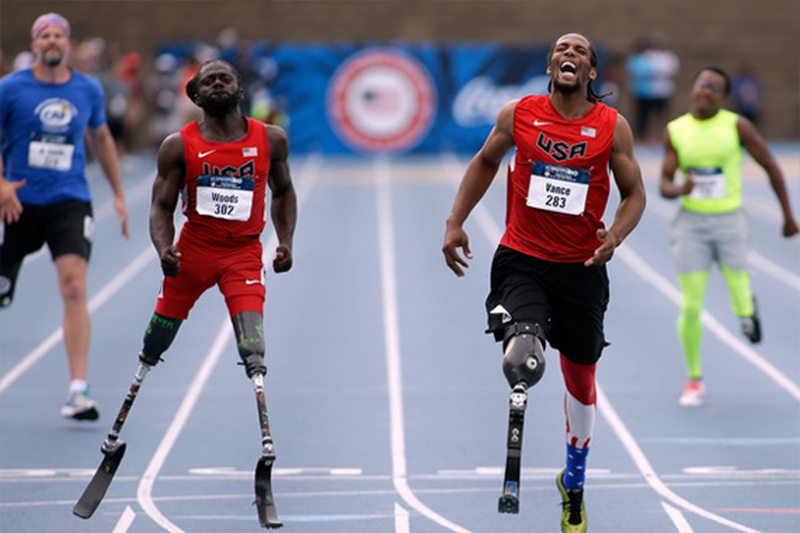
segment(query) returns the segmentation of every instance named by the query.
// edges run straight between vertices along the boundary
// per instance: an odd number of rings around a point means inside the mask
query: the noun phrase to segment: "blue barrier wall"
[[[328,154],[375,153],[430,153],[442,151],[474,152],[482,145],[504,102],[529,94],[546,94],[549,78],[546,74],[547,45],[516,46],[487,43],[441,44],[437,43],[377,45],[344,43],[332,44],[283,44],[255,43],[248,51],[248,71],[264,72],[269,93],[285,113],[282,125],[289,131],[293,153],[316,151]],[[243,71],[241,53],[223,51],[222,55]],[[179,55],[191,47],[172,45],[161,50]]]

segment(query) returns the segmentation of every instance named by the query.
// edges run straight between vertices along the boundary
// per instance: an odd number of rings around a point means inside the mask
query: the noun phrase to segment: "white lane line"
[[[147,247],[124,269],[99,291],[88,303],[88,311],[92,314],[99,309],[113,297],[116,293],[136,276],[143,268],[157,257],[151,247]],[[51,333],[8,372],[0,380],[0,394],[4,391],[63,339],[63,327],[59,327]]]
[[[597,391],[597,408],[618,437],[647,483],[658,494],[677,506],[710,520],[745,533],[762,533],[757,530],[752,529],[717,515],[682,498],[667,488],[653,468],[635,439],[621,420],[598,383],[596,387]]]
[[[682,513],[677,509],[662,501],[662,506],[673,523],[679,533],[694,533],[694,531]]]
[[[396,501],[394,506],[395,514],[395,533],[410,533],[410,525],[409,514],[407,510],[398,503]]]
[[[157,258],[152,246],[148,246],[121,272],[107,284],[89,301],[88,306],[90,314],[102,307],[116,292],[132,279],[151,261]],[[15,366],[0,379],[0,395],[22,375],[26,372],[63,339],[63,328],[59,327],[50,334]],[[298,204],[303,205],[320,172],[322,158],[317,154],[311,154],[307,158],[300,174],[302,178],[301,187],[298,193]],[[265,246],[265,263],[267,262],[266,254],[271,253],[278,242],[274,244]],[[142,188],[140,184],[135,190],[138,197]]]
[[[137,201],[148,195],[151,188],[152,181],[144,177],[136,185],[131,188],[126,188],[125,192],[126,200],[126,204],[130,213],[130,206]],[[116,216],[116,212],[113,206],[113,198],[104,202],[98,206],[93,206],[93,217],[96,226],[112,215]],[[48,255],[48,248],[46,244],[41,248],[35,252],[26,256],[23,262],[23,267],[31,262],[36,260],[43,256]]]
[[[395,251],[389,162],[385,159],[380,158],[375,161],[376,204],[378,220],[378,239],[380,260],[387,369],[387,376],[390,410],[390,423],[393,483],[398,493],[409,506],[432,521],[452,531],[462,533],[470,533],[468,530],[439,515],[421,502],[408,485],[405,443],[401,367],[401,357],[395,265]]]
[[[677,505],[704,517],[732,528],[748,533],[761,533],[756,530],[751,529],[716,515],[683,499],[667,488],[659,478],[636,441],[616,413],[598,382],[596,386],[597,390],[597,408],[612,427],[648,484],[660,495]],[[491,226],[484,226],[478,218],[479,224],[484,234],[495,245],[498,240]],[[665,285],[675,290],[664,278],[655,279],[660,285]],[[617,249],[617,254],[625,251],[627,247]]]
[[[800,387],[791,380],[751,348],[721,325],[713,315],[704,310],[701,315],[702,324],[721,341],[761,371],[797,400],[800,401]],[[676,305],[680,306],[681,296],[679,289],[673,285],[651,267],[637,254],[631,250],[629,246],[622,246],[616,250],[616,255],[641,277],[647,281]]]
[[[133,522],[136,516],[134,511],[130,506],[126,506],[126,507],[123,513],[112,532],[113,533],[126,533]]]
[[[748,254],[748,261],[751,266],[757,268],[777,281],[788,285],[794,289],[800,291],[800,276],[795,272],[790,271],[768,259],[762,255],[752,250]],[[652,197],[652,194],[648,199],[647,212],[656,214],[660,217],[665,219],[670,220],[675,216],[676,208],[667,201],[659,197]],[[770,213],[778,213],[774,207],[769,206]],[[748,205],[746,209],[752,207]],[[777,215],[775,220],[778,220]]]
[[[771,276],[775,279],[788,285],[796,290],[800,291],[800,276],[778,265],[755,251],[748,252],[748,260],[750,264]]]
[[[169,533],[186,533],[165,517],[156,506],[152,497],[152,489],[158,474],[187,421],[214,367],[232,336],[233,328],[226,313],[216,338],[202,366],[196,375],[182,403],[140,481],[137,492],[137,498],[144,511],[158,524]],[[314,184],[321,165],[320,157],[310,156],[302,173],[307,179],[303,180],[304,188],[298,195],[298,209],[308,196],[310,188]],[[278,242],[274,229],[264,248],[264,258],[274,250]]]
[[[189,389],[175,416],[140,481],[137,492],[137,498],[144,511],[160,526],[171,533],[186,533],[181,529],[171,522],[162,514],[155,504],[152,497],[152,489],[159,472],[183,429],[213,369],[232,337],[232,328],[226,312],[217,336],[202,365],[191,384]]]

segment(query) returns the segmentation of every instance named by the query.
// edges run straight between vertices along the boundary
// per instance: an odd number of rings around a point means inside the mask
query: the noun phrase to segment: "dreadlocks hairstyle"
[[[194,75],[186,84],[185,88],[187,95],[192,102],[197,103],[196,99],[198,95],[197,84],[199,83],[200,73],[205,66],[214,63],[221,63],[228,66],[237,79],[238,86],[242,88],[242,79],[240,74],[234,66],[225,60],[217,59],[213,59],[205,62],[198,68]]]
[[[587,87],[587,98],[591,100],[600,100],[612,94],[611,92],[600,95],[595,92],[592,84],[592,80],[590,80]],[[597,69],[599,62],[599,58],[593,43],[587,38],[586,39],[589,43],[590,59],[590,63],[593,68]],[[556,45],[558,41],[554,41],[550,46],[547,57],[547,64],[549,65]],[[548,92],[552,92],[552,79],[548,84]]]

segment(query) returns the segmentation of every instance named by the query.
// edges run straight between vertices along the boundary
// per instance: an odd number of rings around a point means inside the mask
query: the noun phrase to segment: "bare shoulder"
[[[498,126],[502,125],[504,126],[513,124],[513,120],[515,111],[520,99],[515,99],[507,102],[501,109],[498,115],[497,122]]]
[[[624,152],[633,150],[633,136],[631,128],[627,120],[621,113],[617,113],[613,137],[613,151],[622,151]]]
[[[288,136],[284,129],[278,126],[267,124],[265,124],[267,139],[272,160],[273,159],[284,159],[288,157],[289,149],[289,143]]]
[[[184,146],[183,139],[179,132],[173,132],[164,139],[159,147],[158,156],[159,161],[182,161],[184,158]]]

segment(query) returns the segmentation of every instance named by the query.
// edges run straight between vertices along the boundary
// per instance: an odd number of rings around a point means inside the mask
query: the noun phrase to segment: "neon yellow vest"
[[[736,125],[739,115],[721,108],[714,117],[704,120],[698,120],[688,113],[670,122],[667,127],[671,142],[677,153],[679,169],[683,172],[684,180],[690,173],[694,176],[696,183],[695,190],[692,195],[681,196],[681,202],[684,209],[703,214],[717,214],[730,212],[742,207],[742,190],[741,172],[743,157],[741,145]]]

